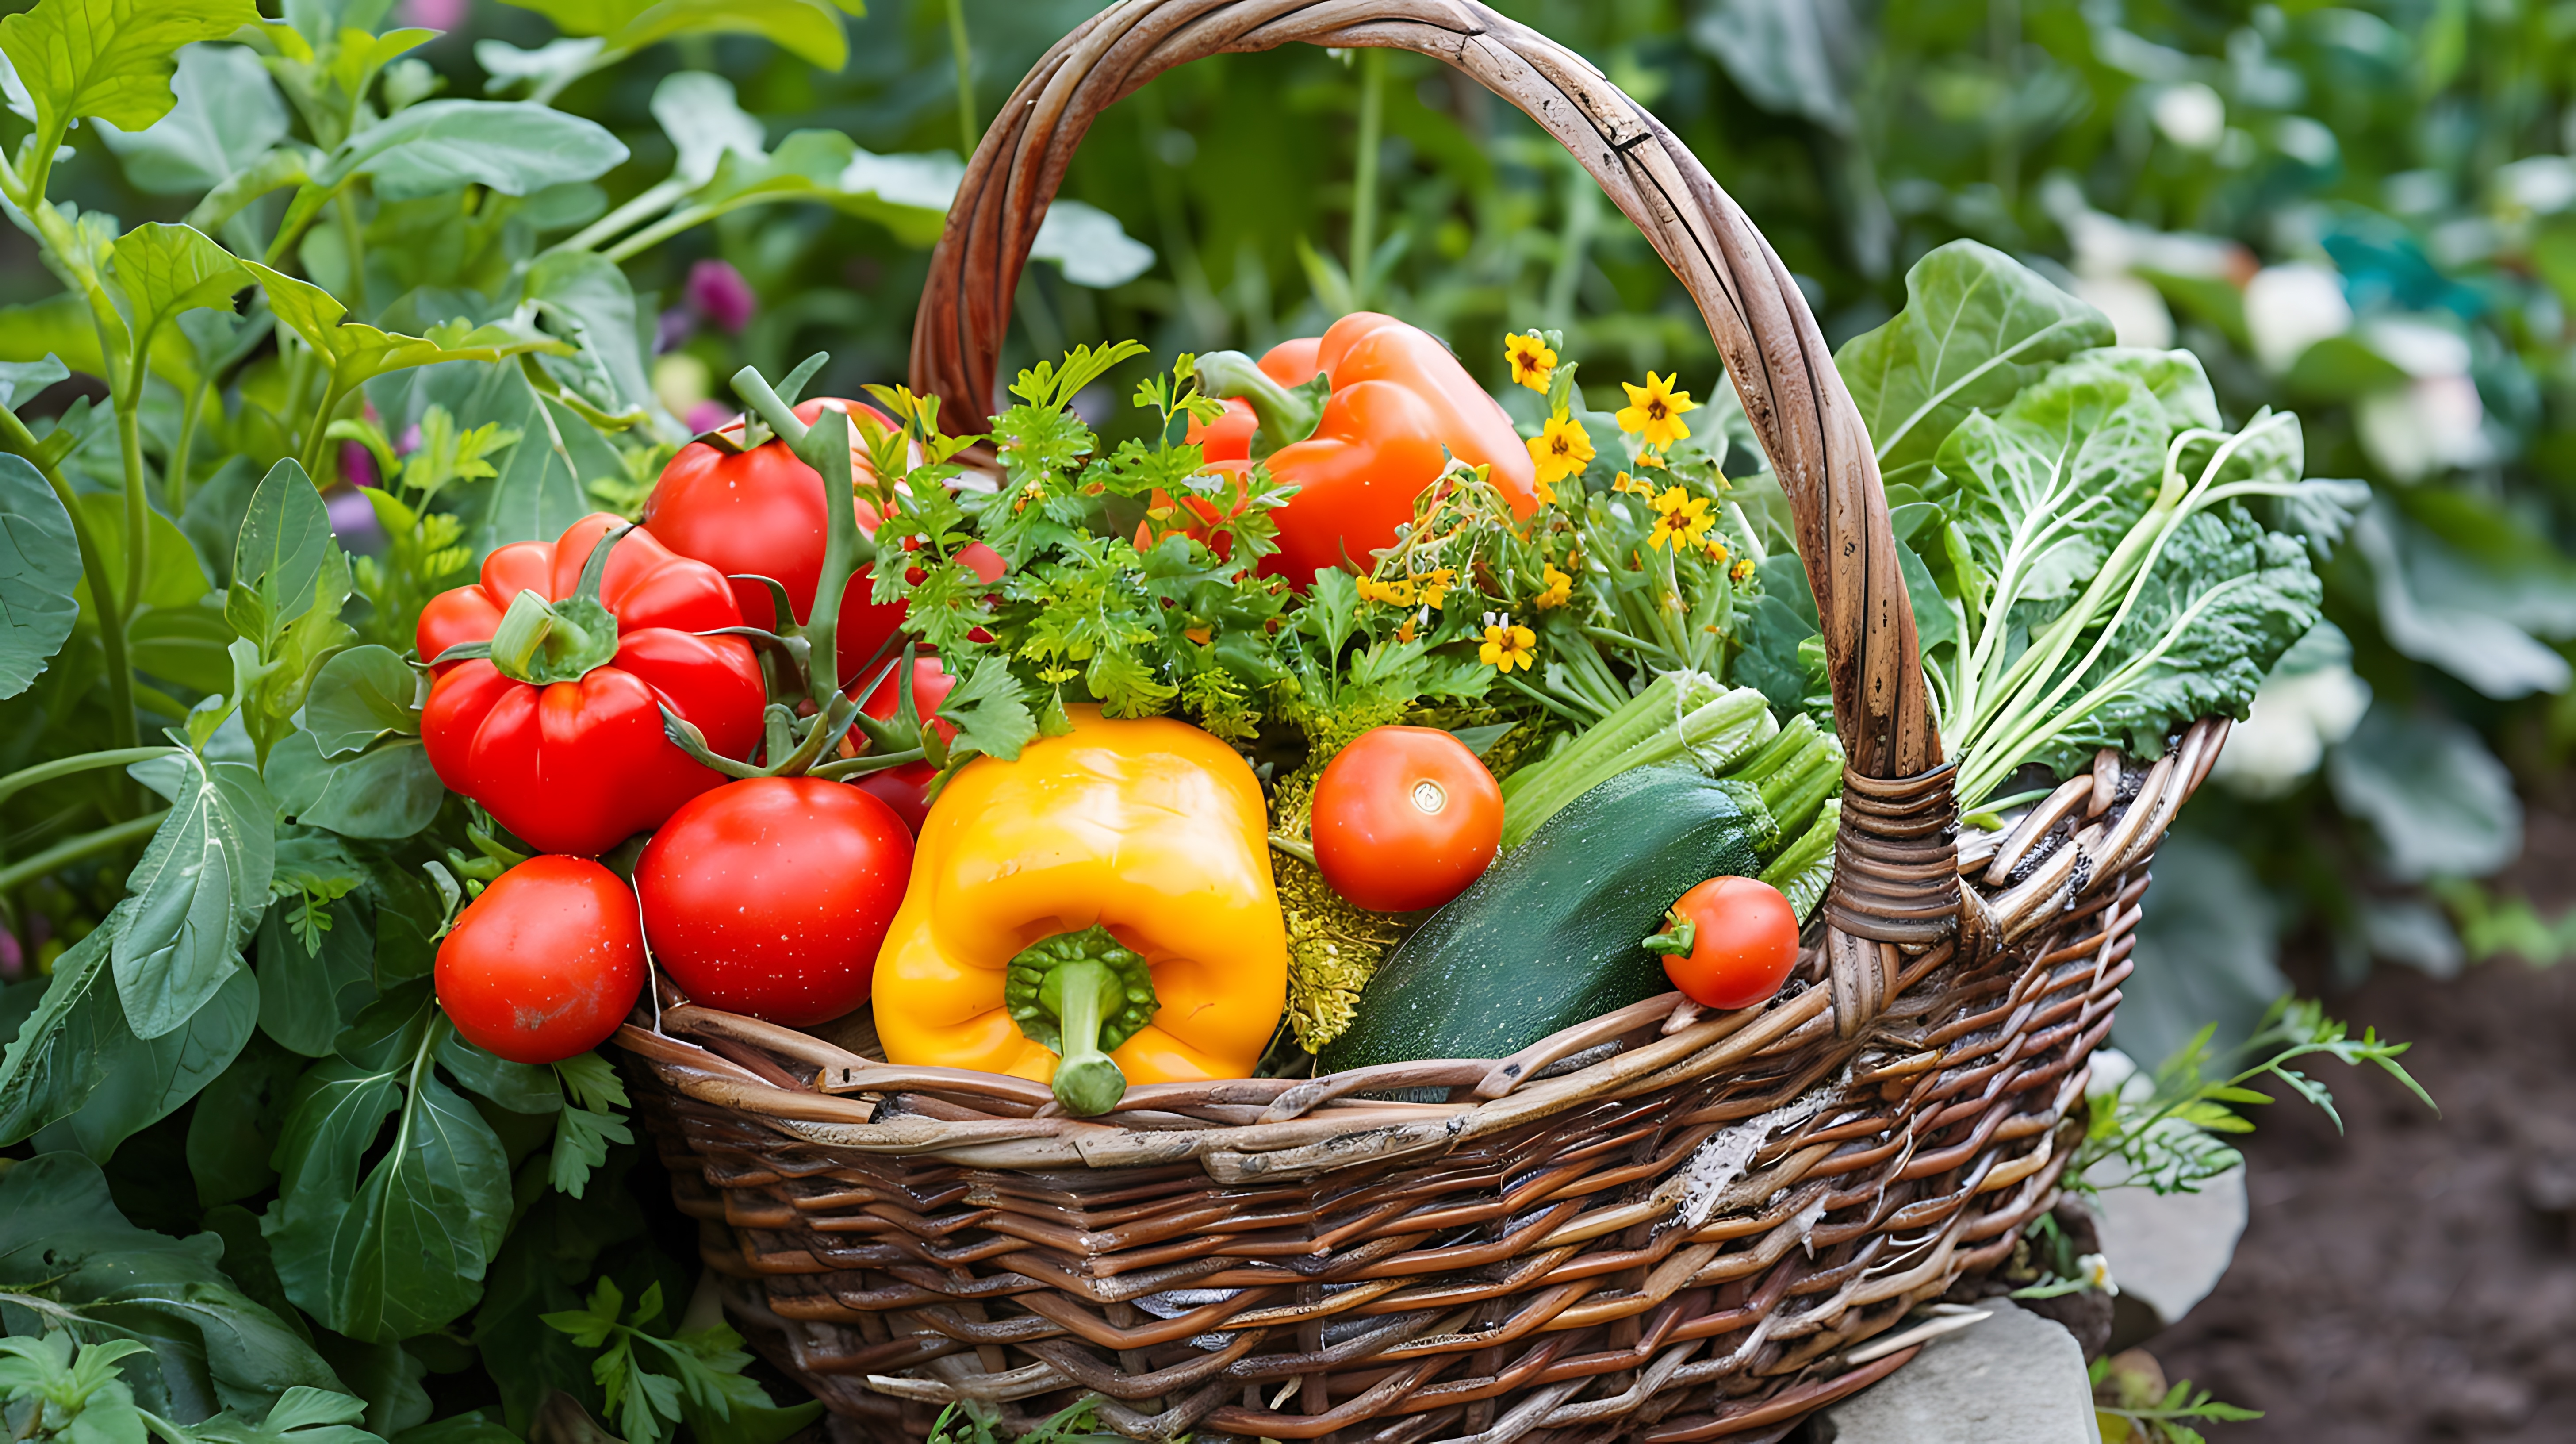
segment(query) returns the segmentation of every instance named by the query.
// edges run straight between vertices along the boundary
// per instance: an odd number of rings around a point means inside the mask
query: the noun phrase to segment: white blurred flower
[[[2503,165],[2494,172],[2493,182],[2498,199],[2508,206],[2540,214],[2555,213],[2576,204],[2576,160],[2556,155],[2537,155]]]
[[[2303,262],[2263,268],[2247,285],[2244,297],[2245,320],[2252,346],[2260,363],[2272,372],[2285,372],[2309,346],[2320,340],[2346,333],[2353,325],[2353,315],[2337,274],[2328,268]]]
[[[2116,1298],[2120,1291],[2112,1276],[2107,1256],[2100,1253],[2082,1255],[2077,1261],[2079,1278],[2092,1290]]]
[[[2364,449],[2382,470],[2401,483],[2413,483],[2439,470],[2482,464],[2492,456],[2483,425],[2483,405],[2474,382],[2464,374],[2420,376],[2410,383],[2366,396],[2355,405],[2356,426]]]
[[[2132,275],[2081,277],[2074,284],[2074,294],[2102,312],[2114,325],[2116,345],[2162,350],[2174,345],[2175,323],[2162,295],[2151,283]]]
[[[2155,99],[2151,114],[2156,128],[2175,144],[2191,150],[2206,151],[2217,145],[2226,130],[2226,108],[2223,100],[2211,87],[2199,82],[2186,82],[2165,88]]]
[[[2231,731],[2213,769],[2213,776],[2233,791],[2252,798],[2279,797],[2317,769],[2326,748],[2347,738],[2368,708],[2371,690],[2342,662],[2313,670],[2267,679],[2256,693],[2249,716]]]
[[[2373,319],[2366,328],[2366,338],[2372,349],[2417,379],[2457,377],[2467,374],[2472,356],[2468,341],[2455,330],[2433,322],[2406,316],[2382,316]]]

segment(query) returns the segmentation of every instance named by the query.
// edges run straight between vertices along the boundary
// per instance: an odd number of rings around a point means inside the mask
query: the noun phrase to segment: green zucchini
[[[1590,789],[1554,815],[1406,940],[1366,984],[1354,1023],[1319,1058],[1323,1071],[1421,1059],[1500,1058],[1572,1025],[1670,989],[1660,960],[1639,946],[1684,891],[1714,876],[1758,874],[1758,851],[1777,835],[1755,787],[1668,766],[1625,771]]]

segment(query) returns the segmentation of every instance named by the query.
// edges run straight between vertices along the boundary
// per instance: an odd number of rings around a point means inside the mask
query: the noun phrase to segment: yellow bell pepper
[[[1071,707],[1072,733],[1033,740],[1015,761],[979,758],[950,780],[925,818],[905,899],[881,952],[874,979],[875,1025],[891,1062],[969,1068],[1049,1081],[1069,1111],[1088,1116],[1112,1108],[1129,1084],[1250,1076],[1284,1011],[1288,948],[1270,866],[1264,799],[1251,768],[1225,744],[1200,729],[1169,719],[1106,720],[1095,707]]]

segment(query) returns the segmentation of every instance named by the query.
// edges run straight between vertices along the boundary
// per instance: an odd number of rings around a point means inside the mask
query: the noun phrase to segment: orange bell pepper
[[[1395,544],[1397,528],[1411,521],[1416,497],[1442,473],[1450,456],[1484,468],[1519,517],[1537,508],[1533,462],[1509,418],[1436,337],[1389,316],[1361,311],[1344,317],[1319,337],[1285,341],[1256,363],[1240,352],[1221,352],[1198,358],[1199,385],[1211,395],[1233,397],[1226,418],[1190,431],[1215,471],[1237,473],[1264,459],[1275,477],[1300,488],[1276,514],[1280,549],[1259,568],[1303,588],[1323,567],[1368,567],[1372,553]],[[1207,522],[1222,525],[1211,504],[1193,500]]]
[[[1073,706],[1073,732],[1031,741],[1014,762],[981,757],[956,774],[931,806],[920,832],[906,896],[880,953],[873,981],[875,1021],[888,1058],[895,1063],[970,1068],[1051,1082],[1069,1111],[1088,1116],[1113,1107],[1128,1084],[1249,1076],[1285,1008],[1287,945],[1270,864],[1266,815],[1257,778],[1242,759],[1214,736],[1172,719],[1106,720],[1095,706]]]

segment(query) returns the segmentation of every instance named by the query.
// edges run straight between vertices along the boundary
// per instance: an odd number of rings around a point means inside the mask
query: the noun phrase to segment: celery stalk
[[[1779,889],[1791,904],[1802,924],[1809,918],[1830,884],[1834,862],[1834,844],[1839,822],[1840,798],[1827,799],[1815,821],[1766,867],[1759,880]]]
[[[1525,840],[1546,820],[1588,790],[1615,775],[1642,766],[1686,761],[1713,776],[1773,737],[1779,730],[1760,692],[1750,688],[1730,689],[1701,672],[1662,673],[1643,691],[1553,755],[1516,772],[1503,786],[1506,808],[1502,843],[1507,849]]]

